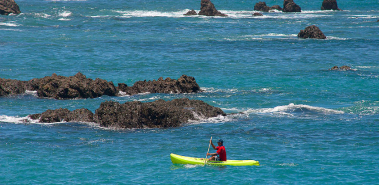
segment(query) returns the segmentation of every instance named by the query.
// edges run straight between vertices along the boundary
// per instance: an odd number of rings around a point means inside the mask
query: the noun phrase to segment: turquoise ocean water
[[[224,17],[182,16],[190,9],[200,10],[200,1],[172,0],[138,0],[134,1],[66,0],[16,0],[23,13],[19,15],[0,16],[0,78],[27,80],[56,74],[70,77],[80,71],[89,78],[100,78],[117,83],[123,82],[130,85],[139,80],[152,80],[160,77],[177,79],[183,74],[195,77],[204,92],[196,94],[141,94],[130,96],[74,100],[38,99],[34,92],[27,92],[23,95],[0,98],[0,184],[208,184],[213,183],[234,184],[378,184],[379,168],[379,48],[379,0],[360,1],[340,0],[337,6],[345,11],[320,11],[322,0],[315,1],[295,0],[302,9],[301,13],[270,12],[261,17],[252,17],[255,1],[212,0],[218,10],[230,16]],[[202,100],[211,105],[222,108],[226,113],[240,113],[222,117],[190,123],[178,128],[155,129],[113,130],[100,128],[90,123],[25,124],[20,121],[30,114],[41,113],[48,109],[67,108],[71,110],[85,108],[95,111],[102,102],[109,100],[124,102],[136,100],[146,102],[161,99],[170,100],[183,97]],[[170,160],[169,153],[198,157],[205,157],[211,135],[215,139],[223,138],[229,159],[251,159],[260,161],[261,166],[237,167],[225,167],[173,165]],[[299,31],[310,25],[317,25],[327,35],[327,40],[297,39]],[[328,71],[335,65],[347,65],[355,71]],[[267,5],[282,5],[284,1],[268,0]]]

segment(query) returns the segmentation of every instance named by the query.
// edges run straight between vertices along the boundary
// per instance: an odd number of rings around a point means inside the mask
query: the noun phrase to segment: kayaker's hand
[[[211,154],[209,153],[206,154],[207,156]]]

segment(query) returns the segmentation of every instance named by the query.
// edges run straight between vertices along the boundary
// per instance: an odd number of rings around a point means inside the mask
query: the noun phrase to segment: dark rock
[[[37,90],[38,97],[46,97],[58,99],[63,99],[86,98],[96,98],[105,95],[112,96],[116,96],[116,89],[112,82],[110,82],[98,78],[94,80],[85,77],[86,76],[79,72],[74,76],[66,77],[62,76],[58,76],[55,74],[39,79],[33,79],[28,82],[27,88],[31,90]]]
[[[255,4],[254,9],[254,10],[258,11],[269,12],[270,8],[270,7],[267,6],[265,2],[259,2]]]
[[[19,7],[15,1],[13,0],[0,0],[0,15],[9,15],[11,13],[16,14],[20,14],[21,12]]]
[[[72,121],[79,122],[94,122],[93,116],[94,114],[90,111],[87,109],[77,109],[73,111],[69,111],[68,109],[64,109],[60,108],[61,109],[51,110],[50,109],[40,114],[35,114],[29,115],[29,118],[36,120],[37,118],[41,123],[45,123],[62,122],[62,121],[69,122],[74,122]]]
[[[121,84],[122,85],[118,87],[119,90],[124,92],[129,95],[133,95],[135,94],[148,92],[153,93],[195,93],[200,91],[200,87],[199,86],[196,82],[195,78],[189,76],[183,75],[177,80],[175,80],[170,78],[166,78],[164,81],[162,77],[161,77],[156,81],[140,81],[136,82],[133,86],[129,87],[125,85]]]
[[[123,104],[116,102],[108,101],[101,104],[99,109],[97,109],[94,116],[95,122],[99,123],[101,127],[127,128],[158,128],[177,127],[184,123],[188,122],[190,120],[197,120],[204,118],[215,117],[219,115],[227,115],[220,109],[209,105],[199,100],[190,100],[186,98],[182,99],[177,99],[170,101],[159,100],[147,103],[142,103],[137,101],[133,102],[127,102]]]
[[[38,119],[39,120],[41,116],[41,114],[34,114],[27,116],[31,119],[36,120]]]
[[[195,10],[191,10],[189,11],[185,14],[183,15],[197,15],[197,14]]]
[[[259,13],[254,13],[253,16],[263,16],[263,14]]]
[[[349,71],[352,70],[352,71],[354,70],[350,68],[352,67],[347,66],[343,66],[339,67],[337,66],[335,66],[330,69],[329,70],[345,71]]]
[[[335,0],[324,0],[321,7],[321,10],[340,10],[337,5],[337,1]]]
[[[74,76],[67,77],[59,76],[54,73],[53,75],[38,79],[37,78],[27,81],[23,81],[7,79],[0,79],[0,97],[3,96],[19,94],[25,93],[26,90],[37,91],[38,97],[43,97],[59,99],[90,98],[96,98],[104,95],[115,96],[121,91],[126,93],[125,94],[131,95],[148,92],[153,93],[193,93],[200,92],[201,90],[194,77],[183,75],[177,80],[175,80],[168,78],[164,80],[161,78],[157,81],[140,81],[135,83],[132,87],[128,87],[125,83],[119,83],[117,89],[113,84],[113,82],[109,82],[98,78],[94,80],[85,77],[86,76],[79,72]]]
[[[286,12],[301,12],[301,10],[300,5],[299,7],[296,3],[295,4],[293,0],[284,0],[283,6],[283,10],[281,11]]]
[[[314,25],[306,27],[303,31],[302,29],[298,34],[298,37],[306,39],[307,38],[324,39],[326,39],[326,37],[323,33],[317,26]]]
[[[279,5],[275,5],[270,8],[271,9],[275,9],[281,11],[282,11],[282,9]]]
[[[84,122],[94,122],[94,118],[93,120],[94,115],[90,110],[84,108],[80,109],[77,109],[69,113],[67,121],[71,121]]]
[[[222,13],[218,11],[217,10],[214,5],[210,0],[201,0],[201,8],[199,13],[198,14],[198,15],[213,16],[227,16],[227,15]]]
[[[5,96],[19,94],[25,93],[26,88],[25,87],[25,82],[23,81],[8,79],[1,79],[0,77],[0,97],[3,96]]]
[[[68,121],[68,116],[70,112],[68,109],[64,109],[60,108],[61,109],[51,110],[50,109],[42,113],[39,121],[42,123],[50,123],[57,122]]]

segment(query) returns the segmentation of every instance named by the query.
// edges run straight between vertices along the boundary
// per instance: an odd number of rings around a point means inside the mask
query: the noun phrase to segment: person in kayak
[[[219,139],[217,143],[218,143],[218,144],[217,148],[213,143],[211,138],[210,143],[212,145],[213,149],[217,150],[216,153],[207,153],[207,157],[209,155],[213,156],[209,158],[209,161],[225,161],[227,160],[225,147],[223,145],[223,140],[221,139]]]

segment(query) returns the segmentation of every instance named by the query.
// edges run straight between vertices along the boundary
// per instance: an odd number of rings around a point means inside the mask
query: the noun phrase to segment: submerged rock
[[[259,13],[254,13],[253,16],[263,16],[263,14]]]
[[[183,15],[197,15],[196,11],[192,9],[192,10],[189,11],[185,14]]]
[[[354,70],[350,68],[352,67],[347,66],[345,66],[337,67],[339,66],[335,66],[330,69],[329,70],[345,71]]]
[[[16,14],[20,14],[21,12],[19,7],[17,3],[13,0],[0,0],[0,15],[9,15],[11,13]]]
[[[296,4],[293,0],[284,0],[283,7],[282,11],[285,12],[301,12],[301,10],[300,6]]]
[[[335,0],[324,0],[321,7],[321,10],[340,10],[337,5],[337,1]]]
[[[217,10],[214,5],[210,0],[201,0],[201,8],[199,13],[198,14],[198,15],[213,16],[227,16],[227,15],[222,13],[218,11]]]
[[[302,29],[298,34],[298,37],[306,39],[307,38],[322,39],[326,39],[326,37],[323,33],[317,26],[314,25],[306,27],[303,31]]]

